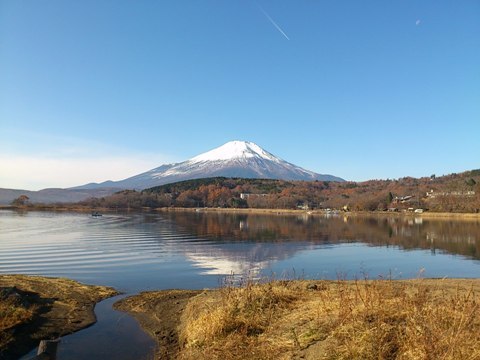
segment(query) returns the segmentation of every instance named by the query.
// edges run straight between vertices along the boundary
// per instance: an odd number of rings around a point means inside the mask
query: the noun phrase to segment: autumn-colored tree
[[[411,199],[394,205],[401,208],[418,207],[438,211],[479,212],[480,208],[480,169],[460,174],[453,174],[440,177],[426,177],[417,179],[409,177],[393,180],[374,180],[359,182],[287,181],[280,180],[258,179],[213,178],[197,179],[164,185],[140,192],[132,191],[123,191],[103,199],[87,200],[90,206],[125,207],[129,208],[174,206],[191,207],[235,207],[296,209],[299,204],[307,204],[311,208],[328,208],[341,209],[348,204],[351,210],[383,210],[389,207],[394,195]],[[245,199],[241,199],[241,193],[250,195]]]
[[[28,196],[24,195],[20,195],[20,196],[13,200],[11,204],[15,206],[23,206],[28,204],[30,199],[29,198]]]

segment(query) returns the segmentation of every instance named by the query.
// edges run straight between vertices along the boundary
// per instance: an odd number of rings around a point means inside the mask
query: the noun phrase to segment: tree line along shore
[[[11,205],[18,208],[64,208],[80,210],[85,209],[101,209],[128,210],[178,208],[256,209],[278,211],[283,210],[364,212],[369,211],[409,213],[427,211],[431,213],[463,213],[476,214],[480,213],[480,169],[438,177],[434,175],[423,178],[415,178],[407,177],[394,180],[372,180],[364,182],[292,181],[265,179],[226,178],[221,177],[189,180],[155,187],[141,191],[123,190],[109,196],[87,199],[78,203],[40,204],[31,204],[27,196],[21,196],[13,201]]]

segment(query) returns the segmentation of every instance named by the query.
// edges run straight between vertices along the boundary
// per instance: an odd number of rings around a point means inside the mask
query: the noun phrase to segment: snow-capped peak
[[[231,141],[223,145],[210,151],[201,154],[190,159],[189,162],[195,163],[198,162],[211,161],[228,160],[239,159],[258,158],[265,159],[276,162],[280,162],[281,160],[263,149],[255,143],[246,141]]]
[[[269,179],[300,180],[344,181],[343,179],[330,175],[323,175],[307,170],[281,159],[266,151],[254,143],[245,141],[231,141],[219,147],[179,163],[163,165],[151,170],[120,181],[96,184],[76,188],[98,188],[103,187],[129,189],[145,189],[165,184],[194,179],[223,176],[224,177]]]

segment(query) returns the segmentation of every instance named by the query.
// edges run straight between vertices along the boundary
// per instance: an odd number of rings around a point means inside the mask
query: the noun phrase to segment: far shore
[[[213,208],[201,207],[195,208],[173,207],[151,208],[146,207],[140,208],[123,208],[83,207],[75,205],[52,205],[37,205],[33,204],[24,206],[0,205],[0,210],[31,211],[49,211],[68,212],[91,213],[97,212],[102,213],[119,213],[130,212],[134,213],[149,212],[195,212],[218,213],[245,214],[297,215],[306,216],[323,216],[327,215],[336,216],[367,216],[396,217],[411,217],[429,219],[444,219],[467,220],[480,220],[480,213],[433,212],[429,211],[425,211],[422,213],[407,212],[401,211],[397,212],[385,211],[347,211],[318,209],[312,210],[290,209],[254,208]]]
[[[403,217],[442,218],[469,219],[480,220],[480,213],[464,213],[432,212],[426,211],[422,213],[406,212],[373,211],[327,211],[322,209],[314,210],[282,209],[270,209],[248,208],[186,208],[170,207],[168,208],[161,208],[153,209],[153,211],[162,212],[200,212],[223,213],[257,214],[270,214],[285,215],[289,214],[294,215],[318,215],[322,216],[329,215],[354,216],[390,216]]]

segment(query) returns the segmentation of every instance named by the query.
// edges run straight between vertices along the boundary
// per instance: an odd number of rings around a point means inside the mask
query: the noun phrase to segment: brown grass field
[[[249,282],[240,287],[226,286],[217,291],[205,292],[192,298],[184,310],[178,330],[180,340],[179,359],[419,359],[480,359],[480,317],[479,300],[480,280],[432,279],[403,281],[394,280],[330,281],[272,281],[261,284]]]

